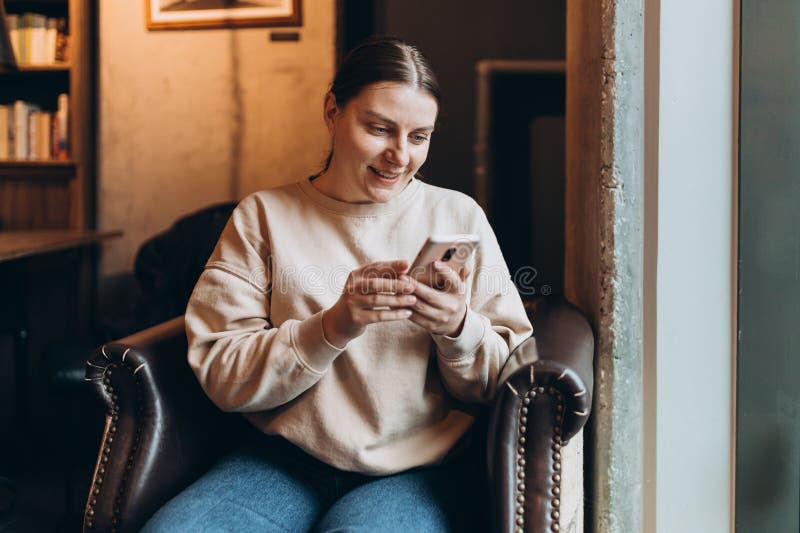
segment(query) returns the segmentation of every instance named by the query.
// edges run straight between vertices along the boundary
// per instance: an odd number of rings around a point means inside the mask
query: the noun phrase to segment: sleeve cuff
[[[485,331],[484,326],[479,314],[467,306],[467,309],[461,333],[456,337],[452,337],[444,335],[432,334],[432,337],[438,348],[440,354],[447,359],[458,359],[470,355],[476,351],[483,341]]]
[[[317,374],[323,374],[335,358],[343,352],[345,348],[339,348],[331,344],[325,337],[322,325],[322,311],[321,311],[297,323],[292,332],[292,342],[300,363],[310,371]]]

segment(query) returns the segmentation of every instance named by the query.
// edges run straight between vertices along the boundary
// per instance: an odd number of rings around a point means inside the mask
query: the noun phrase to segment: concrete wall
[[[595,393],[593,412],[588,429],[590,447],[587,489],[589,531],[633,532],[642,530],[642,342],[643,158],[643,5],[629,2],[597,2],[573,0],[567,2],[567,61],[565,295],[590,317],[596,334]]]
[[[101,2],[99,17],[98,228],[124,230],[124,236],[104,246],[101,261],[101,275],[107,276],[131,270],[135,251],[145,239],[167,227],[178,217],[215,202],[239,199],[250,192],[296,180],[317,170],[327,154],[328,139],[322,118],[322,100],[335,68],[335,0],[316,0],[305,3],[299,42],[270,42],[268,28],[222,30],[146,31],[143,2]]]

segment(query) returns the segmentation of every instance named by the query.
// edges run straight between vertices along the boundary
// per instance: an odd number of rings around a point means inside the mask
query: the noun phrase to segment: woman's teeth
[[[375,168],[370,166],[369,168],[375,173],[383,178],[391,180],[396,178],[400,175],[398,174],[391,174],[382,172]]]

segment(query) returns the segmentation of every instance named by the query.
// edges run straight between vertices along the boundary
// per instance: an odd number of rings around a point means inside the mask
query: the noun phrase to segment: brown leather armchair
[[[202,474],[233,440],[232,433],[243,430],[245,423],[241,417],[219,411],[202,391],[186,360],[187,344],[182,316],[96,349],[87,362],[86,377],[107,407],[105,427],[84,516],[84,531],[138,531],[156,510]],[[585,318],[571,305],[560,300],[539,299],[526,303],[534,328],[534,335],[515,349],[501,373],[501,385],[490,417],[487,447],[488,472],[493,494],[493,530],[505,533],[573,530],[575,522],[565,525],[562,510],[562,464],[567,442],[578,434],[589,416],[592,398],[594,336]]]

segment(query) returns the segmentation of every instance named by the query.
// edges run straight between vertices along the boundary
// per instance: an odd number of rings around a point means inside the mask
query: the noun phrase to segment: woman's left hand
[[[442,289],[436,289],[418,281],[414,281],[414,289],[413,293],[417,298],[417,302],[408,307],[413,313],[408,319],[432,333],[454,337],[458,336],[462,329],[467,310],[465,281],[470,272],[469,268],[465,266],[460,268],[458,273],[445,263],[436,260],[434,264],[434,271]]]

